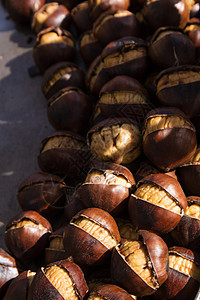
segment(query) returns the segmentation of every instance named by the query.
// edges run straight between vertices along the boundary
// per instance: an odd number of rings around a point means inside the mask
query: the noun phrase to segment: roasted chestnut
[[[36,274],[33,280],[29,291],[29,295],[28,299],[42,299],[57,300],[64,299],[83,300],[88,291],[88,288],[82,271],[78,265],[72,262],[65,260],[60,261],[56,262],[49,265],[45,268],[41,268]]]
[[[151,111],[147,114],[144,124],[143,135],[143,149],[146,156],[156,167],[161,169],[165,171],[168,171],[181,165],[185,163],[194,155],[197,146],[196,131],[194,126],[184,113],[178,109],[173,107],[161,107],[163,108],[158,108]]]
[[[93,22],[91,17],[90,14],[89,4],[88,1],[86,1],[79,3],[77,6],[72,9],[71,13],[72,19],[75,25],[79,32],[81,32],[81,33],[89,30],[93,28],[92,27]]]
[[[43,254],[45,248],[48,244],[48,240],[50,233],[51,235],[52,229],[51,224],[43,217],[38,213],[34,211],[27,211],[19,214],[9,221],[6,227],[5,236],[4,235],[6,245],[10,252],[24,265],[26,265],[39,257]]]
[[[110,258],[111,252],[116,245],[120,242],[120,236],[117,225],[115,221],[111,215],[107,212],[101,209],[97,208],[90,208],[83,210],[74,216],[70,222],[66,227],[64,234],[64,246],[65,250],[68,255],[73,257],[74,261],[79,265],[83,267],[88,267],[96,265],[101,265],[105,262]]]
[[[130,300],[134,299],[132,297],[128,292],[121,288],[115,285],[111,284],[105,284],[95,289],[90,295],[88,299],[89,300],[103,299],[110,300],[116,300],[114,299],[123,300]]]
[[[134,194],[131,194],[129,201],[129,212],[130,218],[136,228],[150,230],[159,233],[164,233],[172,231],[178,224],[181,218],[184,214],[187,206],[187,200],[183,191],[179,183],[176,179],[171,176],[164,174],[153,174],[143,178],[137,185],[137,188]]]
[[[115,218],[120,234],[122,243],[126,240],[131,241],[138,240],[138,233],[132,223],[129,219],[119,218]]]
[[[122,10],[127,10],[130,4],[130,0],[92,0],[88,0],[92,18],[95,20],[104,12],[107,11]]]
[[[168,248],[163,239],[159,236],[151,232],[145,230],[141,230],[137,233],[139,234],[138,240],[132,241],[125,241],[120,245],[115,247],[112,255],[111,262],[111,277],[115,283],[121,286],[131,294],[138,296],[144,296],[152,294],[164,283],[167,278],[168,268]]]

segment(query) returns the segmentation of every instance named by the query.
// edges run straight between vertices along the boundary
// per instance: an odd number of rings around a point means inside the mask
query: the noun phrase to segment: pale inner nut
[[[158,283],[154,275],[152,264],[148,256],[146,247],[142,242],[138,241],[125,241],[120,247],[120,254],[124,256],[126,261],[133,270],[139,276],[150,286],[153,288],[157,288],[158,287]]]
[[[200,72],[195,71],[191,70],[186,70],[184,71],[177,71],[174,73],[168,74],[164,74],[159,80],[157,84],[157,93],[158,93],[163,89],[182,84],[187,84],[197,82],[200,80]]]
[[[56,32],[50,32],[43,34],[40,39],[39,45],[49,44],[58,43],[65,44],[69,46],[74,47],[74,41],[70,38],[66,36],[62,35],[63,36],[59,36]]]
[[[100,242],[107,248],[111,250],[112,249],[117,245],[117,242],[108,230],[104,228],[103,227],[92,220],[82,216],[73,222],[73,223],[80,228],[92,236]]]
[[[199,281],[200,281],[200,266],[196,264],[190,260],[183,257],[177,254],[173,254],[169,253],[169,267],[179,272],[189,276]]]
[[[131,162],[139,156],[141,152],[141,135],[138,127],[133,124],[129,124],[123,123],[124,124],[119,124],[108,126],[103,127],[100,131],[94,132],[91,137],[91,149],[96,156],[105,161],[111,160],[119,164],[121,163],[126,164]]]
[[[137,197],[156,205],[164,208],[178,214],[181,214],[182,211],[180,206],[178,206],[175,200],[161,187],[151,182],[144,182],[135,192],[135,194]]]
[[[146,125],[145,131],[143,136],[143,140],[145,139],[147,135],[155,131],[162,130],[169,128],[191,128],[189,129],[193,128],[191,124],[186,120],[182,117],[177,115],[170,115],[168,116],[156,116],[148,119]]]
[[[108,93],[103,93],[101,97],[100,98],[99,103],[106,104],[147,104],[147,101],[145,96],[140,94],[135,91],[116,91]]]
[[[86,178],[85,183],[101,184],[114,185],[119,185],[124,186],[129,188],[132,186],[131,184],[123,175],[119,174],[120,175],[115,174],[112,170],[108,170],[104,172],[99,170],[94,170],[88,174]]]
[[[53,249],[64,250],[63,239],[63,237],[55,237],[51,239],[50,242],[49,248]]]
[[[94,36],[92,32],[88,33],[85,33],[80,42],[80,48],[81,48],[86,45],[89,45],[90,44],[98,41]]]
[[[120,64],[129,62],[130,61],[135,60],[139,58],[147,56],[147,53],[145,47],[138,47],[134,49],[130,49],[129,51],[116,51],[108,55],[104,58],[104,67],[107,68],[113,67]],[[130,46],[131,48],[131,45]]]
[[[44,88],[44,93],[47,94],[51,87],[64,75],[65,75],[66,81],[68,78],[69,80],[71,76],[71,72],[75,71],[76,69],[77,71],[77,68],[72,66],[67,66],[69,67],[62,68],[55,72],[49,80],[47,85]]]
[[[153,40],[153,43],[159,40],[168,35],[173,34],[174,34],[178,35],[176,34],[183,35],[181,32],[177,31],[174,31],[170,30],[168,31],[164,31],[159,34],[155,40],[154,42]]]
[[[185,32],[194,31],[199,31],[200,29],[200,24],[193,24],[186,26],[184,30]]]
[[[26,228],[28,227],[33,228],[33,227],[37,228],[41,230],[46,230],[47,232],[47,228],[45,228],[42,224],[38,223],[40,224],[33,222],[35,221],[33,221],[29,219],[25,218],[21,220],[10,225],[8,229],[9,230],[18,229],[16,228],[26,227]]]
[[[79,298],[75,291],[74,284],[71,278],[68,273],[64,268],[55,265],[45,269],[45,274],[47,278],[58,291],[62,296],[65,300],[69,300],[67,299],[74,300],[78,300]]]
[[[44,8],[46,9],[39,11],[37,12],[39,13],[35,13],[33,17],[33,25],[35,32],[39,32],[41,30],[42,26],[42,25],[50,15],[54,13],[58,8],[59,7],[58,3],[54,3],[50,5],[45,5]]]
[[[97,295],[92,295],[87,299],[90,300],[105,300],[105,298],[103,298]]]
[[[42,153],[49,150],[59,148],[80,149],[83,149],[84,145],[85,146],[83,142],[79,140],[77,140],[69,136],[55,136],[49,139],[48,139],[44,146],[42,150]]]
[[[199,163],[200,161],[200,148],[198,148],[195,153],[194,155],[189,162],[192,163]]]
[[[200,219],[200,206],[196,204],[193,204],[191,205],[186,208],[185,215],[187,215],[194,218],[199,219]]]
[[[141,176],[144,177],[145,177],[151,174],[155,174],[160,173],[160,171],[156,169],[156,168],[152,166],[146,161],[142,162],[141,162],[140,166],[136,172],[136,174]]]
[[[138,239],[138,234],[135,229],[132,223],[128,221],[119,219],[120,220],[116,220],[117,222],[117,223],[121,238],[131,241],[139,240]]]

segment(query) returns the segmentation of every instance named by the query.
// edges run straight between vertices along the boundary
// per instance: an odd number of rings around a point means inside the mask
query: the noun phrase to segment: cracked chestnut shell
[[[67,226],[64,235],[64,246],[65,250],[68,255],[73,257],[74,261],[79,265],[85,267],[100,265],[104,263],[110,258],[111,252],[116,245],[120,242],[120,236],[118,228],[116,223],[113,217],[107,212],[101,209],[97,208],[89,208],[79,212],[79,213],[75,215]]]
[[[93,26],[93,33],[100,43],[105,46],[106,45],[112,41],[128,36],[136,36],[136,37],[140,35],[140,28],[139,23],[134,13],[131,12],[127,10],[117,10],[113,11],[107,11],[104,13],[102,13],[94,23]]]
[[[91,15],[94,20],[95,20],[103,13],[107,11],[124,10],[128,9],[130,4],[130,0],[99,0],[101,1],[93,0],[88,0],[91,12]]]
[[[122,300],[133,300],[132,296],[126,291],[120,287],[116,285],[110,284],[106,284],[99,287],[92,292],[89,297],[88,300],[102,299],[111,300],[117,300],[115,299]]]
[[[152,174],[145,177],[137,183],[137,188],[134,194],[131,194],[129,201],[129,212],[130,218],[136,228],[150,230],[159,233],[164,233],[172,231],[176,227],[184,213],[187,206],[187,200],[185,195],[179,183],[176,179],[171,176],[164,174]]]
[[[195,64],[195,48],[192,42],[184,32],[180,29],[172,27],[162,27],[157,30],[154,34],[151,40],[148,50],[149,55],[152,62],[157,66],[164,69],[172,66],[188,64]]]
[[[88,124],[92,111],[92,101],[90,97],[79,89],[75,87],[68,87],[59,91],[55,94],[48,100],[47,107],[47,113],[48,119],[51,125],[57,130],[67,130],[79,133],[83,132],[87,128]]]
[[[56,131],[47,137],[42,141],[40,149],[40,153],[38,157],[38,164],[42,171],[51,173],[60,176],[70,177],[71,178],[80,176],[82,177],[86,175],[88,170],[87,170],[91,154],[87,146],[85,139],[81,136],[75,133],[67,131]]]
[[[182,110],[185,114],[189,118],[197,116],[200,114],[200,95],[199,97],[200,91],[200,66],[194,65],[184,65],[182,66],[172,67],[165,70],[159,73],[156,81],[157,91],[157,96],[163,106],[173,106],[178,108]]]
[[[139,230],[138,233],[139,235],[138,240],[132,241],[126,241],[114,249],[111,260],[111,277],[115,283],[121,286],[131,294],[138,296],[144,296],[153,294],[165,281],[167,279],[168,265],[168,248],[166,244],[162,238],[154,233],[144,230]]]
[[[136,183],[132,174],[126,167],[115,164],[112,165],[104,168],[92,168],[88,173],[84,183],[80,186],[81,192],[81,198],[86,208],[87,207],[97,207],[103,209],[107,211],[112,215],[117,215],[126,210],[130,191]]]
[[[32,29],[35,33],[39,33],[42,30],[49,27],[60,27],[64,29],[68,29],[71,21],[71,18],[69,10],[63,5],[58,4],[60,3],[55,2],[51,2],[44,5],[33,15],[32,23],[31,25]]]
[[[5,233],[4,237],[6,245],[10,252],[24,265],[29,263],[36,259],[43,254],[44,250],[48,243],[49,235],[51,234],[52,230],[51,224],[43,217],[38,213],[34,211],[27,211],[19,214],[9,221],[6,227]]]
[[[21,0],[17,0],[19,1],[13,0],[6,0],[6,9],[7,9],[10,16],[15,22],[23,25],[29,23],[34,13],[41,7],[45,4],[45,0],[25,0],[27,1]]]
[[[82,271],[78,265],[72,262],[65,260],[60,261],[56,262],[49,265],[45,268],[41,268],[36,274],[34,278],[30,288],[28,300],[35,299],[64,300],[62,299],[78,300],[83,300],[88,291],[88,287],[86,282]]]
[[[109,118],[100,122],[92,127],[89,131],[87,135],[87,141],[90,148],[93,154],[100,159],[104,161],[111,161],[118,164],[127,164],[135,160],[141,153],[141,136],[140,131],[137,124],[134,120],[126,118]]]
[[[64,206],[66,200],[67,186],[65,182],[59,177],[48,173],[39,172],[32,174],[24,180],[19,186],[17,195],[18,201],[21,207],[24,211],[31,210],[36,211],[42,215],[47,218],[52,217],[57,213],[60,213]]]
[[[75,54],[75,42],[73,37],[71,33],[59,27],[50,27],[43,30],[38,33],[35,44],[33,48],[33,56],[35,63],[39,69],[43,73],[51,66],[62,61],[71,61]]]
[[[46,98],[48,99],[51,97],[60,90],[67,87],[72,86],[79,88],[82,90],[86,89],[85,88],[84,77],[85,77],[84,73],[80,67],[78,65],[71,62],[60,62],[53,65],[46,70],[43,76],[42,83],[42,91]]]
[[[174,247],[169,248],[169,266],[168,279],[164,283],[160,289],[154,294],[155,299],[171,299],[175,300],[188,299],[194,299],[197,293],[199,288],[200,268],[200,256],[196,253],[189,249],[181,247],[174,246]]]
[[[143,134],[143,150],[145,155],[156,167],[166,171],[176,168],[185,163],[193,156],[196,150],[197,144],[196,131],[194,126],[184,113],[178,109],[173,107],[163,107],[152,110],[147,114],[144,125]]]
[[[91,17],[90,14],[89,4],[88,1],[84,1],[80,3],[77,6],[72,9],[71,13],[72,19],[76,27],[80,33],[87,31],[92,29],[93,22]]]

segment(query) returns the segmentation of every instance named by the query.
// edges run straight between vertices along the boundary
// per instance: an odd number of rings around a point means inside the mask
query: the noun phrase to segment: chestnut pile
[[[5,6],[14,22],[29,26],[36,35],[33,56],[37,68],[42,77],[42,91],[47,101],[47,117],[55,131],[44,137],[38,152],[38,165],[41,171],[24,178],[18,189],[17,198],[23,211],[8,222],[5,232],[5,242],[9,252],[0,249],[0,299],[43,300],[59,299],[72,300],[84,299],[93,300],[165,299],[182,300],[195,299],[200,286],[200,149],[198,144],[200,136],[200,68],[199,64],[200,34],[200,1],[190,0],[61,0],[57,1],[33,0],[4,0]]]

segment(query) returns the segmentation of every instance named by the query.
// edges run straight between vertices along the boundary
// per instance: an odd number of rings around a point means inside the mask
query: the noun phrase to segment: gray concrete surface
[[[32,173],[38,171],[37,160],[40,144],[43,138],[53,131],[53,128],[49,125],[46,114],[46,101],[41,91],[41,77],[30,78],[28,74],[28,68],[34,64],[32,56],[32,49],[34,42],[34,37],[29,30],[17,27],[12,20],[8,19],[8,15],[0,3],[0,247],[5,248],[4,239],[4,235],[5,225],[11,217],[20,211],[16,196],[18,187],[22,180]],[[31,37],[33,37],[33,41],[29,42]]]

